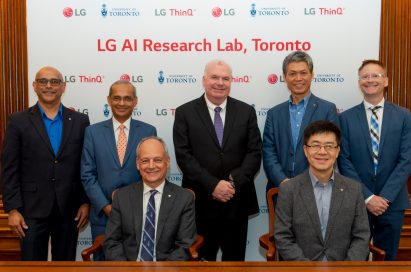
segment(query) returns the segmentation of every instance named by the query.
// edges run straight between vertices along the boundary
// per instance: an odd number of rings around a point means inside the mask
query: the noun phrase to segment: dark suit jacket
[[[6,213],[13,209],[18,209],[24,217],[35,218],[43,218],[49,215],[56,199],[61,214],[65,216],[75,216],[80,205],[89,202],[80,181],[80,160],[83,143],[84,131],[89,124],[88,116],[69,109],[63,106],[62,110],[63,118],[63,126],[61,144],[56,157],[54,153],[37,104],[27,110],[16,113],[10,116],[4,142],[3,153],[3,200]]]
[[[182,186],[193,189],[196,194],[196,213],[203,218],[214,218],[224,210],[229,217],[247,216],[259,212],[259,208],[254,183],[254,177],[260,167],[261,157],[261,138],[256,119],[255,109],[245,103],[230,97],[227,98],[226,112],[222,147],[220,147],[204,96],[178,107],[175,112],[175,120],[173,130],[173,138],[177,162],[183,174]],[[229,202],[223,203],[213,200],[212,194],[218,182],[222,179],[228,180],[230,173],[234,179],[236,194]]]
[[[140,176],[136,166],[136,148],[141,139],[145,137],[156,135],[156,129],[152,126],[146,123],[136,120],[131,119],[129,135],[123,165],[121,166],[119,161],[115,139],[112,119],[89,126],[86,130],[81,163],[81,176],[84,187],[92,205],[90,220],[92,224],[96,225],[105,226],[107,222],[107,217],[102,210],[106,205],[111,204],[111,196],[113,191],[118,188],[131,184],[133,181],[140,180]]]
[[[368,253],[368,245],[370,234],[367,214],[360,184],[335,172],[334,177],[335,181],[332,191],[330,210],[325,239],[322,236],[319,217],[312,185],[308,170],[285,183],[281,184],[275,214],[275,227],[274,234],[276,245],[282,258],[287,261],[296,260],[322,260],[324,254],[329,261],[346,260],[356,260],[361,261],[366,260]]]
[[[289,108],[289,100],[272,108],[268,111],[264,129],[263,142],[263,164],[266,175],[268,179],[267,188],[278,187],[281,181],[288,177],[291,178],[301,173],[308,168],[308,163],[303,150],[304,141],[303,136],[304,129],[311,123],[318,120],[328,120],[338,125],[337,111],[335,104],[319,98],[311,93],[302,122],[298,138],[296,151],[293,149]]]
[[[365,199],[374,194],[383,197],[391,202],[389,208],[391,210],[403,210],[409,207],[409,201],[408,192],[406,184],[411,172],[411,113],[406,109],[398,106],[386,101],[384,107],[382,125],[380,131],[379,156],[377,174],[374,174],[374,166],[372,158],[372,151],[369,128],[365,110],[363,103],[343,112],[340,116],[340,123],[343,137],[342,141],[341,150],[338,161],[340,172],[344,175],[363,183],[363,191]]]
[[[196,235],[194,197],[190,192],[165,180],[165,184],[161,202],[156,233],[156,261],[163,261],[169,260],[174,261],[181,261],[189,259],[188,248],[195,242]],[[104,253],[107,260],[124,261],[133,261],[137,260],[143,228],[142,224],[143,220],[143,182],[138,182],[122,188],[117,191],[114,198],[112,210],[106,228],[106,238],[103,244]]]

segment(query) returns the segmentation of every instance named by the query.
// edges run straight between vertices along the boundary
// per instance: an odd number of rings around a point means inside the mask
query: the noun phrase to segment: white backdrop
[[[89,115],[92,124],[112,117],[106,99],[110,84],[121,78],[131,80],[137,88],[139,103],[132,116],[156,126],[159,136],[164,138],[169,147],[172,163],[168,178],[177,184],[181,183],[181,174],[175,162],[172,138],[173,113],[176,107],[203,94],[201,82],[204,66],[210,59],[221,58],[231,64],[234,76],[231,95],[254,106],[258,116],[258,123],[262,133],[267,110],[288,98],[289,94],[282,77],[282,59],[293,50],[305,50],[313,57],[315,77],[312,84],[312,92],[318,96],[334,102],[341,111],[361,102],[361,96],[357,86],[357,70],[363,59],[379,57],[380,0],[312,0],[240,1],[236,0],[206,1],[173,0],[165,1],[158,0],[144,1],[120,0],[95,1],[67,0],[27,0],[29,82],[33,81],[36,72],[40,67],[48,65],[57,67],[65,76],[67,86],[63,101],[64,105]],[[259,248],[258,237],[268,230],[267,210],[265,196],[266,179],[262,167],[255,181],[260,205],[260,214],[250,219],[246,260],[253,261],[264,260],[265,253]],[[91,244],[90,233],[87,229],[80,234],[78,256],[80,251]],[[35,92],[29,92],[31,106],[36,102]]]

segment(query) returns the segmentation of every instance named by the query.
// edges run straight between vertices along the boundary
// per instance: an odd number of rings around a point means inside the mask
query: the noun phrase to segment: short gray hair
[[[313,62],[311,56],[305,52],[301,51],[296,51],[291,53],[284,59],[282,68],[283,70],[283,74],[285,74],[286,75],[288,71],[288,65],[292,62],[306,62],[311,73],[313,72]]]

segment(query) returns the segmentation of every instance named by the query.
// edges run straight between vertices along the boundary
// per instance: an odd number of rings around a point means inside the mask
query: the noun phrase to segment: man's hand
[[[282,183],[285,183],[291,179],[288,178],[286,178],[280,182],[280,186]]]
[[[86,203],[84,204],[82,204],[79,208],[76,216],[75,221],[78,221],[77,228],[81,229],[82,228],[88,223],[89,213],[90,209],[90,205]]]
[[[379,216],[383,214],[387,209],[389,205],[387,201],[383,198],[379,196],[373,196],[370,200],[366,205],[367,208],[369,212],[376,216]]]
[[[213,192],[212,195],[216,200],[223,202],[227,202],[233,197],[235,193],[235,189],[231,182],[229,181],[224,180],[220,180]]]
[[[16,209],[14,209],[10,211],[8,215],[8,224],[13,231],[21,238],[24,238],[25,236],[25,232],[23,231],[28,229],[28,228],[23,217],[20,212]]]
[[[105,213],[107,217],[109,216],[111,212],[112,206],[113,205],[109,204],[107,205],[103,208],[103,212]]]

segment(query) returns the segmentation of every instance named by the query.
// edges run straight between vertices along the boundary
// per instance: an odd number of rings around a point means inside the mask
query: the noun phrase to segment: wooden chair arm
[[[385,260],[386,252],[383,250],[375,246],[370,243],[369,244],[369,249],[370,251],[373,255],[373,261],[383,261]]]
[[[267,261],[275,261],[276,253],[276,248],[274,242],[274,237],[268,233],[263,235],[259,238],[259,240],[260,246],[267,250],[266,257]]]
[[[204,240],[203,236],[199,235],[198,234],[196,240],[189,249],[190,256],[190,260],[194,261],[198,261],[199,259],[199,255],[198,251],[200,247],[204,244]]]
[[[102,249],[102,243],[104,240],[104,235],[101,235],[97,236],[94,243],[89,247],[85,249],[81,252],[81,254],[83,261],[90,261],[90,257],[93,253],[97,252]]]

